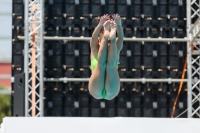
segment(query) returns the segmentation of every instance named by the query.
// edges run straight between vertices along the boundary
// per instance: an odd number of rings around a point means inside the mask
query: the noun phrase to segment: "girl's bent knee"
[[[113,92],[107,92],[106,99],[108,100],[112,100],[113,99],[118,95],[119,91],[118,89],[117,91]]]
[[[102,99],[102,92],[98,91],[94,92],[93,91],[89,91],[92,96],[96,99]]]
[[[109,100],[115,99],[114,98],[118,95],[107,95],[106,99]]]

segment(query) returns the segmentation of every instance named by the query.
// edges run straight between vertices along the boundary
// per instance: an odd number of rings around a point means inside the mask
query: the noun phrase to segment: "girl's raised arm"
[[[108,14],[101,16],[99,24],[97,26],[93,32],[92,37],[90,41],[90,43],[91,51],[95,51],[97,49],[98,37],[99,34],[102,28],[104,23],[107,19],[108,18]]]
[[[120,52],[123,46],[123,36],[124,38],[123,28],[121,24],[121,19],[119,15],[117,14],[113,14],[112,16],[114,20],[117,25],[117,33],[118,37],[116,39],[117,46],[118,48],[118,52]]]

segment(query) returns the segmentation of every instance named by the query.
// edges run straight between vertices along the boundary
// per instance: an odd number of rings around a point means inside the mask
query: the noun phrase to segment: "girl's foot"
[[[111,30],[109,36],[110,40],[117,38],[116,37],[117,26],[115,22],[113,21],[111,21],[110,26]]]
[[[104,23],[103,28],[104,26],[104,36],[105,38],[109,38],[110,30],[110,20],[108,20]]]

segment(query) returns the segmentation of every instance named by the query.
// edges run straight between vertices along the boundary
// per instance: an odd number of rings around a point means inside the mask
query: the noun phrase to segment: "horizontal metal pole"
[[[30,21],[27,23],[32,24],[41,24],[43,22],[39,21]]]
[[[0,12],[0,15],[12,15],[12,13],[10,12]]]
[[[137,41],[152,42],[186,42],[190,41],[189,39],[185,38],[124,38],[123,41]],[[68,40],[73,41],[71,40],[76,41],[88,41],[92,38],[90,37],[60,37],[54,36],[56,37],[50,36],[44,36],[44,40]],[[18,39],[23,40],[24,40],[24,36],[18,36]]]
[[[7,95],[11,94],[11,90],[0,90],[0,95]]]
[[[12,37],[10,36],[0,36],[0,39],[10,39],[11,41]]]
[[[11,79],[11,75],[5,74],[0,74],[0,79]]]
[[[150,79],[142,78],[134,79],[134,78],[132,79],[128,78],[130,79],[125,78],[121,78],[120,81],[121,82],[143,82],[141,83],[150,82],[166,82],[170,83],[175,82],[179,82],[182,80],[180,79],[170,79],[172,78],[164,79]],[[69,82],[67,81],[72,82],[88,82],[89,80],[89,78],[44,78],[44,81],[49,82]],[[187,82],[187,79],[184,79],[183,82]]]

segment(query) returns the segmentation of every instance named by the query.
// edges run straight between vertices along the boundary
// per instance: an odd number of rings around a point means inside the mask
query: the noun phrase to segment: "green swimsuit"
[[[98,55],[97,53],[95,57],[94,55],[94,57],[91,61],[91,64],[92,74],[95,68],[98,63]],[[102,91],[102,98],[105,99],[106,97],[106,91],[105,87]],[[116,61],[116,68],[118,68],[118,61]]]

